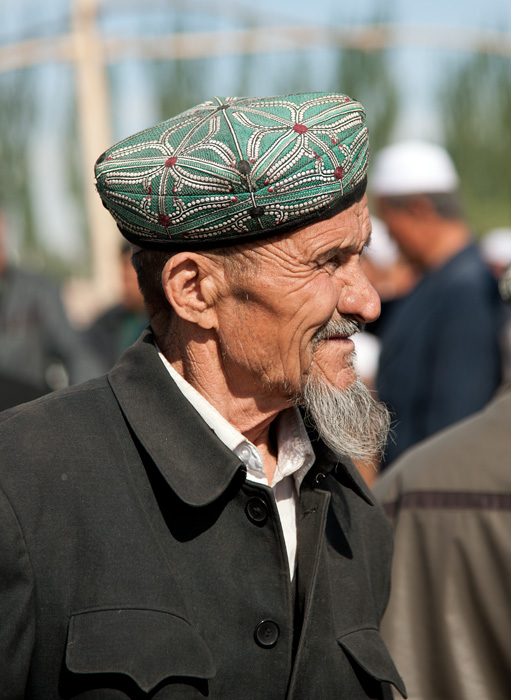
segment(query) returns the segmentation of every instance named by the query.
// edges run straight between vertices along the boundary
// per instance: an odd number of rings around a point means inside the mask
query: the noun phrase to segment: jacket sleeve
[[[0,491],[0,700],[20,700],[24,695],[34,640],[33,574],[23,535],[12,507],[2,491]]]

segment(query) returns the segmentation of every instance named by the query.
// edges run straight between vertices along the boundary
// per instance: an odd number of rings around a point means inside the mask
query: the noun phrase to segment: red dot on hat
[[[337,167],[334,172],[334,175],[336,179],[342,179],[342,178],[344,174],[344,169],[341,167]]]
[[[158,217],[158,222],[166,228],[170,225],[171,221],[170,217],[168,215],[162,214]]]
[[[297,133],[302,134],[306,132],[307,132],[308,128],[304,125],[298,123],[293,126],[293,130]]]
[[[170,168],[168,167],[174,166],[177,162],[177,158],[175,157],[171,157],[167,159],[165,163],[165,167]]]

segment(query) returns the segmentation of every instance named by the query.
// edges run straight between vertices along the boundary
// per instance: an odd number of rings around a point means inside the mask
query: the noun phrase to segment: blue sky
[[[416,2],[412,0],[389,0],[379,3],[372,0],[360,0],[350,3],[333,0],[279,0],[275,2],[271,0],[258,0],[257,5],[258,11],[271,13],[276,9],[289,17],[294,17],[313,22],[328,21],[366,21],[374,17],[374,9],[380,6],[391,12],[396,19],[405,23],[426,23],[437,25],[469,26],[494,28],[502,25],[503,18],[511,19],[511,9],[509,0],[430,0],[426,2]],[[255,6],[247,0],[239,0],[239,4],[249,7]]]

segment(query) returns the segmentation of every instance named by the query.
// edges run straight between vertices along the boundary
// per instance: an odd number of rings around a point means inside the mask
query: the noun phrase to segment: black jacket
[[[390,527],[350,461],[337,466],[325,447],[316,442],[318,459],[300,489],[298,573],[296,586],[290,584],[284,540],[271,488],[247,482],[245,469],[236,456],[221,443],[174,384],[157,355],[149,332],[121,358],[109,375],[1,414],[0,521],[0,699],[5,700],[103,699],[188,698],[271,700],[391,698],[388,682],[401,683],[377,630],[389,590]]]

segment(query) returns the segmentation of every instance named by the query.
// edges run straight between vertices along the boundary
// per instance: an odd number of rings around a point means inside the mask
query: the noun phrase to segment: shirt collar
[[[264,471],[262,457],[258,449],[228,422],[210,402],[191,385],[176,371],[160,351],[159,356],[170,375],[178,387],[217,436],[245,465],[249,476],[261,483],[268,483]],[[278,460],[273,481],[268,485],[273,486],[286,477],[293,475],[297,490],[315,460],[315,455],[300,413],[296,407],[291,407],[282,412],[277,419],[277,432]]]

